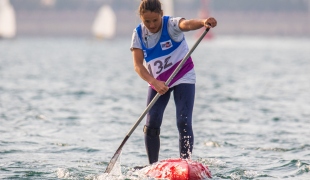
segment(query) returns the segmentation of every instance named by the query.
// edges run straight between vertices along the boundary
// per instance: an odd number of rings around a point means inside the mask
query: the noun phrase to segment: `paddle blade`
[[[121,149],[118,149],[110,161],[110,162],[107,167],[105,171],[105,173],[110,173],[111,172],[119,157],[121,153]]]

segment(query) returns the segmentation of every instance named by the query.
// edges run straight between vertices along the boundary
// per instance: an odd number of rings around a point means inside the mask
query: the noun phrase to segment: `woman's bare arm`
[[[144,59],[144,55],[142,50],[137,48],[133,48],[132,51],[133,58],[134,68],[138,75],[144,80],[153,86],[157,92],[161,94],[161,95],[165,93],[169,90],[169,87],[165,85],[165,82],[157,80],[149,73],[143,64]]]
[[[217,21],[212,17],[211,17],[207,19],[189,19],[191,20],[181,19],[179,22],[179,27],[181,31],[187,31],[196,30],[201,28],[205,26],[206,27],[212,28],[216,26],[217,25]]]

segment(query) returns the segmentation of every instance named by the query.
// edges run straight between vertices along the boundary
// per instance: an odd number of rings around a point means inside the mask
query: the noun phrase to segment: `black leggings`
[[[171,88],[170,88],[168,92],[160,96],[159,98],[147,114],[147,118],[144,130],[145,134],[145,144],[150,164],[158,161],[159,152],[160,146],[160,142],[159,133],[163,118],[164,111],[169,101],[171,92],[173,92],[176,109],[176,114],[177,126],[179,133],[179,146],[180,158],[186,159],[190,157],[193,149],[194,137],[192,127],[192,114],[194,102],[195,94],[195,84],[180,84]],[[149,104],[150,102],[157,93],[157,92],[150,87],[149,88],[147,103]]]

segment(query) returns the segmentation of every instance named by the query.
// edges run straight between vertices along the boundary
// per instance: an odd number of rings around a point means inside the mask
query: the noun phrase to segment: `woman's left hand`
[[[204,23],[205,27],[210,28],[214,28],[217,24],[217,22],[215,18],[211,17],[207,19],[206,19]]]

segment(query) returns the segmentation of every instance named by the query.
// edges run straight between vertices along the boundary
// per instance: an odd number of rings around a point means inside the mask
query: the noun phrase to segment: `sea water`
[[[106,41],[98,41],[87,38],[19,37],[12,40],[0,40],[0,179],[105,179],[104,171],[115,152],[146,106],[147,85],[134,71],[130,49],[130,37]],[[192,159],[209,166],[214,179],[310,179],[310,38],[292,37],[217,36],[212,40],[202,41],[192,55],[195,65],[197,79],[193,123],[195,138]],[[145,150],[142,129],[144,124],[144,119],[135,130],[123,148],[119,161],[116,165],[116,175],[109,179],[140,179],[131,168],[148,164]],[[163,124],[161,128],[161,146],[159,160],[179,157],[178,146],[178,134],[176,126],[174,101],[172,97],[165,111]],[[195,43],[196,39],[188,36],[188,43],[190,47]]]

